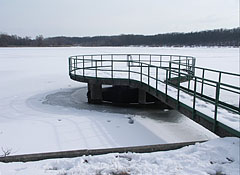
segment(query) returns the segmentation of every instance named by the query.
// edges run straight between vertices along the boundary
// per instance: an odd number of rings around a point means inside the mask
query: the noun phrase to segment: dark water
[[[103,104],[99,105],[91,104],[87,103],[87,87],[83,87],[79,88],[75,88],[73,89],[63,90],[47,95],[43,103],[43,104],[47,104],[57,106],[69,107],[81,110],[90,110],[94,111],[110,113],[127,114],[134,115],[138,115],[142,117],[147,117],[155,120],[159,122],[170,122],[177,123],[181,121],[181,120],[184,116],[180,113],[174,110],[161,109],[159,106],[151,104],[145,105],[121,105]]]

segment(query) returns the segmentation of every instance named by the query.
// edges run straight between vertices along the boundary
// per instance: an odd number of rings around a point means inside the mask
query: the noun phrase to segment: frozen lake
[[[197,60],[196,65],[210,68],[239,73],[239,49],[235,48],[170,48],[148,47],[100,47],[96,48],[80,47],[67,47],[65,48],[0,48],[0,146],[4,149],[11,149],[13,154],[67,150],[87,148],[100,148],[141,145],[201,140],[216,138],[216,136],[203,128],[184,116],[175,111],[163,111],[155,109],[137,109],[103,106],[90,105],[86,103],[86,84],[72,81],[68,75],[68,57],[72,55],[84,54],[113,53],[129,53],[174,54],[194,56]],[[128,119],[133,119],[134,123],[130,124]]]

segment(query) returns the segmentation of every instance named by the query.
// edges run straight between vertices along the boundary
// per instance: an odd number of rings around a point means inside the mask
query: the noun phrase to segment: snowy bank
[[[98,156],[86,156],[69,159],[59,159],[45,160],[36,162],[20,163],[0,163],[0,174],[9,175],[18,174],[16,175],[36,174],[41,175],[46,174],[57,175],[72,174],[70,175],[79,174],[93,175],[116,174],[150,174],[179,174],[190,175],[194,174],[203,175],[218,175],[222,174],[231,175],[239,175],[240,170],[239,163],[239,138],[219,138],[203,143],[199,143],[176,150],[171,151],[148,153],[141,154],[137,153],[130,153],[117,154],[117,153]]]

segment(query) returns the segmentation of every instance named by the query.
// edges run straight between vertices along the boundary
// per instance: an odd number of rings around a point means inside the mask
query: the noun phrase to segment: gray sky
[[[62,35],[67,36],[84,36],[107,35],[132,34],[144,34],[148,35],[161,33],[176,32],[184,32],[199,31],[208,29],[225,28],[233,28],[239,26],[239,0],[0,0],[0,33],[16,34],[20,36],[27,36],[34,37],[41,34],[45,37]]]

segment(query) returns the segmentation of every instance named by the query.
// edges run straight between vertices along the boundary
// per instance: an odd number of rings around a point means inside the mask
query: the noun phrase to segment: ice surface
[[[55,151],[88,148],[105,148],[109,147],[141,145],[208,139],[216,138],[216,136],[182,115],[178,113],[170,111],[158,111],[148,112],[152,115],[144,115],[144,110],[141,112],[131,112],[119,113],[124,109],[109,109],[110,107],[98,109],[90,105],[86,104],[86,95],[83,99],[78,99],[79,89],[86,88],[85,84],[72,81],[68,75],[68,59],[69,55],[103,53],[144,53],[192,55],[197,57],[197,65],[202,66],[237,72],[239,71],[238,49],[230,48],[170,48],[128,47],[121,48],[107,47],[94,48],[80,47],[71,47],[69,48],[0,48],[0,147],[12,150],[11,154],[16,154]],[[129,117],[133,117],[134,123],[129,124]],[[231,68],[225,66],[231,64]],[[63,99],[69,99],[68,103]],[[228,60],[225,65],[226,57]],[[217,67],[216,62],[219,63]]]

